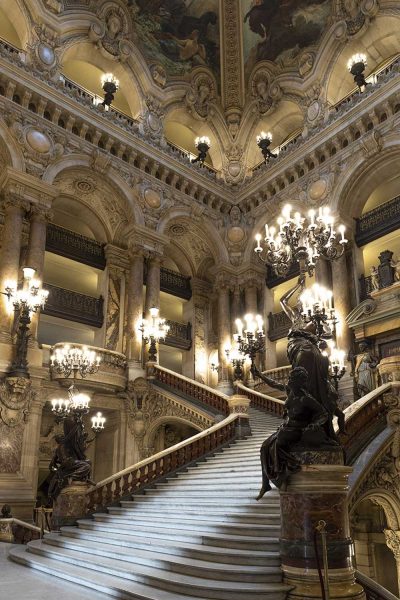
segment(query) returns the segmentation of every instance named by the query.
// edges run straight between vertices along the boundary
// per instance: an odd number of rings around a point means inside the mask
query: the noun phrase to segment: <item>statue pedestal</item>
[[[237,432],[238,438],[242,438],[251,435],[251,431],[249,421],[249,413],[250,399],[246,396],[237,393],[229,397],[228,401],[229,409],[231,414],[240,414],[241,418],[238,425],[239,430]]]
[[[344,466],[341,449],[329,451],[314,451],[294,453],[297,460],[302,464],[301,470],[289,477],[285,488],[280,489],[280,499],[282,520],[281,541],[281,557],[284,582],[294,588],[288,593],[287,600],[306,600],[321,599],[322,595],[315,546],[316,539],[321,572],[324,573],[323,554],[320,533],[315,534],[319,521],[326,521],[326,535],[329,576],[329,600],[341,599],[365,600],[366,596],[362,588],[355,581],[353,542],[350,536],[347,501],[348,487],[348,478],[353,468]]]
[[[73,481],[68,485],[62,489],[54,505],[52,519],[52,530],[58,530],[63,526],[68,526],[75,525],[77,520],[85,517],[87,512],[87,492],[91,485],[85,482]]]

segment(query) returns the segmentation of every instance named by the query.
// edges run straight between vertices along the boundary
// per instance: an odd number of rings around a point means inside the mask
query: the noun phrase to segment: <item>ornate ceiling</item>
[[[35,25],[28,33],[18,31],[18,17],[14,23],[21,42],[34,43],[33,36],[52,43],[60,72],[96,93],[101,95],[100,74],[111,71],[120,79],[120,88],[116,95],[115,107],[141,121],[149,110],[163,122],[163,132],[157,129],[156,135],[164,134],[168,141],[194,153],[194,137],[205,134],[211,138],[210,163],[222,179],[231,184],[242,183],[262,158],[254,139],[261,129],[273,133],[273,146],[278,146],[300,131],[305,135],[324,122],[335,104],[354,88],[354,82],[346,67],[348,59],[355,51],[367,53],[369,73],[397,53],[400,5],[392,0],[16,0],[28,21]]]

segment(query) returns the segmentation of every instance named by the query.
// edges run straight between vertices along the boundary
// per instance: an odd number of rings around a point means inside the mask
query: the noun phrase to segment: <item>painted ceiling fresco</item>
[[[218,82],[220,69],[219,48],[219,0],[132,0],[128,3],[135,12],[135,29],[138,39],[138,44],[141,50],[148,60],[161,64],[169,76],[181,76],[189,73],[195,66],[208,66],[214,73]]]
[[[331,0],[241,0],[243,23],[245,73],[247,78],[256,63],[263,60],[289,62],[302,50],[318,42],[328,23],[332,5]]]

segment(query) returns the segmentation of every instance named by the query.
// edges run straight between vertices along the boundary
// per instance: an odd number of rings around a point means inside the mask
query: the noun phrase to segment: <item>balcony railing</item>
[[[104,251],[104,244],[80,234],[74,232],[54,224],[47,225],[46,240],[46,250],[59,255],[99,269],[104,269],[106,265],[106,261]]]
[[[285,366],[263,372],[264,375],[266,375],[280,384],[287,385],[291,368],[290,364],[289,366]],[[285,395],[284,393],[272,388],[262,381],[255,383],[254,389],[261,393],[265,393],[271,396],[280,398]]]
[[[161,266],[160,275],[160,290],[164,292],[183,299],[189,300],[192,296],[191,283],[191,277],[183,275],[175,271],[162,267]],[[144,270],[144,281],[146,284],[148,268],[147,263],[145,263]]]
[[[400,228],[400,195],[368,212],[356,220],[356,232],[355,239],[358,247],[362,246],[393,231]]]
[[[269,325],[268,333],[268,337],[271,341],[275,341],[280,339],[286,337],[290,328],[291,324],[290,320],[284,311],[276,313],[269,313],[268,317]]]
[[[109,391],[119,391],[124,390],[126,386],[127,368],[127,361],[125,355],[117,352],[93,346],[85,346],[94,351],[100,356],[100,366],[96,373],[87,375],[84,379],[85,386],[90,387],[100,387]],[[49,367],[50,363],[50,354],[55,349],[64,347],[65,342],[56,344],[51,348],[48,346],[44,346],[45,351],[43,359],[43,366]],[[52,369],[51,376],[53,381],[64,382],[69,385],[72,378],[66,378]],[[83,345],[73,343],[73,347],[83,347]],[[80,380],[79,374],[76,380]]]
[[[170,320],[166,320],[166,322],[170,328],[167,336],[164,343],[166,345],[184,350],[190,350],[192,343],[192,328],[191,323],[181,323],[174,321]]]
[[[84,324],[99,328],[103,326],[103,308],[104,300],[102,296],[97,298],[45,283],[44,286],[49,292],[48,300],[43,310],[43,314]]]

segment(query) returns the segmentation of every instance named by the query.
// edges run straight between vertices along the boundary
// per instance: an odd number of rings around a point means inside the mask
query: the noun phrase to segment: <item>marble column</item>
[[[390,530],[384,530],[386,540],[386,544],[393,553],[396,563],[397,571],[398,591],[400,594],[400,531]]]
[[[130,260],[127,288],[127,315],[126,319],[127,339],[126,349],[129,366],[141,369],[142,341],[141,333],[138,328],[143,318],[143,279],[144,257],[142,249],[133,250]]]
[[[227,363],[225,350],[231,344],[231,329],[230,306],[230,298],[229,287],[227,283],[221,283],[218,288],[217,295],[218,293],[218,361],[219,365],[218,382],[218,388],[225,393],[229,393],[231,390],[231,385],[229,379],[229,369]]]
[[[162,260],[160,255],[156,254],[151,254],[148,260],[148,265],[146,287],[145,312],[146,318],[149,318],[149,310],[153,307],[160,308],[160,282],[161,264]]]
[[[347,499],[348,491],[348,478],[353,469],[342,465],[341,449],[335,451],[321,451],[296,453],[295,457],[302,465],[300,470],[289,477],[285,487],[280,489],[280,498],[282,521],[280,545],[284,582],[292,587],[287,596],[287,600],[321,600],[321,590],[318,572],[318,563],[323,566],[323,556],[322,539],[318,529],[322,521],[326,524],[327,557],[330,597],[345,600],[365,600],[365,594],[361,586],[355,582],[355,571],[353,563],[353,544],[350,534]],[[318,561],[315,546],[317,544]]]
[[[3,202],[4,218],[4,223],[2,233],[2,240],[0,258],[0,291],[3,292],[7,281],[11,281],[16,284],[18,280],[21,248],[21,241],[24,215],[29,206],[25,201],[10,196]],[[8,343],[11,341],[11,323],[12,315],[8,313],[5,295],[0,298],[0,341]]]
[[[124,326],[126,274],[129,268],[129,261],[126,255],[126,252],[118,247],[108,244],[105,249],[107,264],[107,274],[108,282],[107,296],[105,310],[105,348],[113,351],[122,352],[123,350]]]
[[[258,313],[258,307],[257,286],[250,282],[245,284],[245,312],[254,314],[254,315]]]
[[[272,289],[265,287],[263,297],[264,295],[264,319],[266,340],[265,345],[265,357],[264,370],[268,370],[275,369],[277,365],[276,348],[276,342],[270,341],[268,336],[269,328],[269,322],[268,315],[274,311],[274,293]]]
[[[339,321],[336,326],[337,342],[337,346],[348,354],[352,346],[352,336],[351,331],[347,324],[345,319],[351,310],[350,288],[351,284],[351,278],[348,273],[345,254],[339,259],[332,261],[332,271],[333,293],[335,311]]]
[[[327,288],[331,288],[331,280],[330,265],[328,261],[320,257],[316,264],[315,273],[315,282],[322,286]]]
[[[239,285],[235,285],[233,289],[232,300],[232,322],[239,318],[243,318],[241,303],[241,289]]]
[[[47,224],[51,216],[50,212],[45,208],[35,205],[31,207],[30,220],[30,230],[28,248],[26,260],[26,266],[36,269],[35,277],[43,283],[46,239],[46,232]],[[39,313],[32,314],[30,329],[31,338],[35,345],[37,338],[37,333],[39,321]]]

